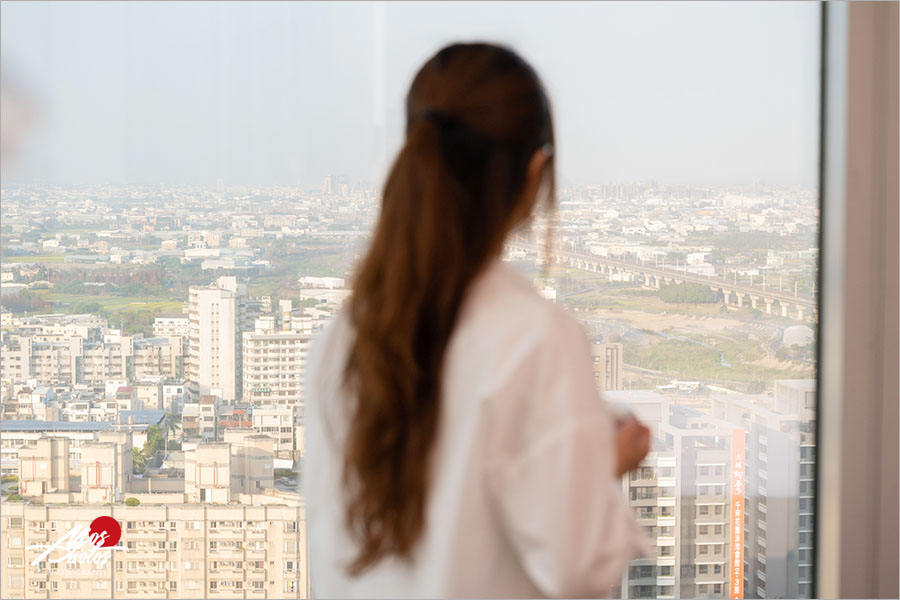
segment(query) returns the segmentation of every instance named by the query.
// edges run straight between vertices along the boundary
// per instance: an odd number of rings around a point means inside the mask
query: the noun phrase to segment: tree
[[[142,473],[146,470],[147,464],[147,459],[144,455],[141,450],[137,448],[133,448],[133,473]]]
[[[689,282],[672,285],[665,285],[660,288],[659,296],[662,301],[668,303],[713,303],[717,300],[715,292],[706,285]]]
[[[3,296],[0,305],[4,306],[13,313],[34,312],[43,312],[51,310],[51,304],[38,296],[22,289],[17,295],[10,294]]]
[[[167,455],[169,448],[169,433],[175,434],[177,431],[179,426],[177,417],[170,413],[166,413],[163,423],[163,429],[166,435],[165,438],[165,448]]]

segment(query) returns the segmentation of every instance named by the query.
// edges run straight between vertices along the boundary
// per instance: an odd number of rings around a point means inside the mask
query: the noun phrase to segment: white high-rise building
[[[256,325],[253,332],[244,332],[242,341],[243,363],[243,400],[257,406],[267,405],[300,406],[303,398],[303,368],[313,335],[290,331],[276,331],[274,317],[263,317],[256,320]]]
[[[195,401],[202,395],[216,395],[226,402],[233,402],[240,397],[240,296],[241,288],[232,277],[222,277],[217,281],[217,285],[208,287],[191,287],[189,297],[189,348],[186,375],[189,382],[191,396]]]

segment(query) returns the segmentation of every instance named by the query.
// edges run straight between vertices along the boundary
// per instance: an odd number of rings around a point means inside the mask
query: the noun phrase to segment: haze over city
[[[4,3],[2,7],[2,68],[6,92],[22,94],[34,114],[34,123],[17,155],[3,156],[4,183],[214,184],[220,178],[229,183],[317,185],[332,172],[377,185],[402,138],[403,96],[416,67],[440,46],[451,41],[480,39],[507,43],[521,52],[542,73],[554,106],[562,183],[578,185],[617,181],[706,184],[767,182],[811,186],[815,183],[818,91],[818,27],[815,3],[523,3],[511,17],[508,3],[167,3]]]

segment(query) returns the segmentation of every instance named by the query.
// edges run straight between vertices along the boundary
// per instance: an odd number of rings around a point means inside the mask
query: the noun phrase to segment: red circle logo
[[[115,545],[121,537],[121,528],[118,522],[113,518],[109,516],[100,516],[93,520],[90,526],[89,537],[92,544],[101,547],[110,547]]]

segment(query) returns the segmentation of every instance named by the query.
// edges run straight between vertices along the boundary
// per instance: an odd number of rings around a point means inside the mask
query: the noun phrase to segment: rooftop
[[[4,420],[0,422],[0,431],[33,431],[42,432],[65,431],[82,431],[87,432],[112,430],[112,424],[104,422],[79,422],[57,421],[25,420]]]
[[[136,424],[156,425],[163,421],[165,417],[165,411],[161,410],[126,410],[118,413],[121,418],[123,423],[128,423],[133,416],[134,422]]]

